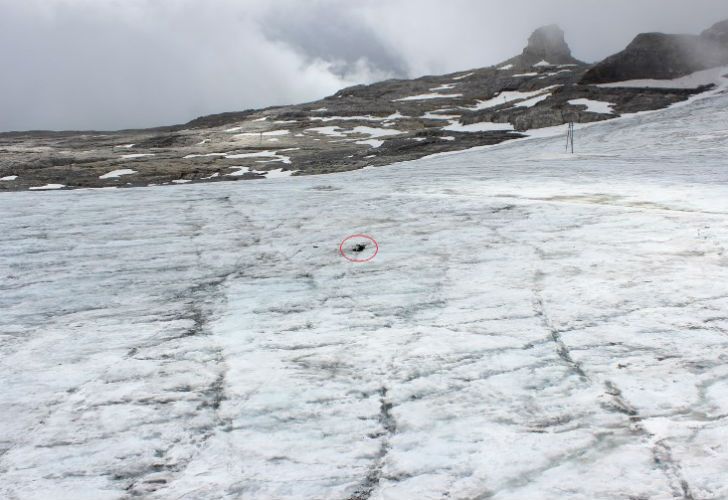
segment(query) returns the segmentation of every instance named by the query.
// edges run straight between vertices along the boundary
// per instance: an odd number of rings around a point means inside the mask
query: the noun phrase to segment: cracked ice
[[[1,358],[0,496],[7,498],[279,498],[499,498],[722,498],[728,496],[728,242],[728,96],[720,95],[672,109],[577,129],[577,155],[563,155],[563,138],[539,138],[382,168],[317,177],[105,191],[11,193],[0,196]],[[348,234],[374,235],[381,249],[373,261],[358,265],[341,258],[338,245]]]

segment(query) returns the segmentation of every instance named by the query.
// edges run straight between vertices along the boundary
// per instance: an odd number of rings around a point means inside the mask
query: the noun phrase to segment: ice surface
[[[21,499],[222,498],[301,499],[461,499],[728,498],[728,175],[728,94],[668,110],[577,128],[577,155],[563,155],[564,137],[522,140],[476,151],[327,176],[100,191],[17,192],[0,195],[0,380],[0,497]],[[368,264],[352,264],[338,254],[341,241],[361,232],[379,241],[380,253]]]

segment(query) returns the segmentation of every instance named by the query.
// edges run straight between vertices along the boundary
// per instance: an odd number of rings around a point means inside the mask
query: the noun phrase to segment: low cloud
[[[652,0],[615,0],[611,2],[558,0],[526,0],[513,5],[487,0],[305,0],[0,0],[0,68],[0,130],[49,129],[113,129],[181,123],[200,115],[319,99],[345,86],[394,77],[412,77],[491,65],[518,53],[534,27],[555,22],[562,25],[576,57],[595,61],[624,47],[638,31],[698,32],[728,14],[728,7],[712,0],[660,0],[658,8]]]

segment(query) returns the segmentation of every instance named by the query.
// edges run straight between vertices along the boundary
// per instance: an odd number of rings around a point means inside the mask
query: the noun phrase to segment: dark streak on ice
[[[387,396],[388,390],[385,386],[379,389],[380,399],[380,406],[379,421],[382,428],[382,432],[374,437],[381,437],[381,442],[378,454],[369,470],[368,474],[352,495],[348,497],[348,500],[366,500],[370,498],[373,492],[380,482],[385,458],[390,448],[389,440],[396,431],[396,421],[391,413],[393,407],[392,403],[388,401]]]

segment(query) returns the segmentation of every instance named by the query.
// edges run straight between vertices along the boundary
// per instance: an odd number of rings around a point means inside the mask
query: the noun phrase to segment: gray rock
[[[717,24],[699,36],[693,35],[678,35],[658,33],[646,33],[638,35],[624,51],[609,57],[596,65],[586,73],[581,83],[589,84],[604,83],[637,79],[672,79],[684,76],[697,71],[728,64],[728,20]]]

